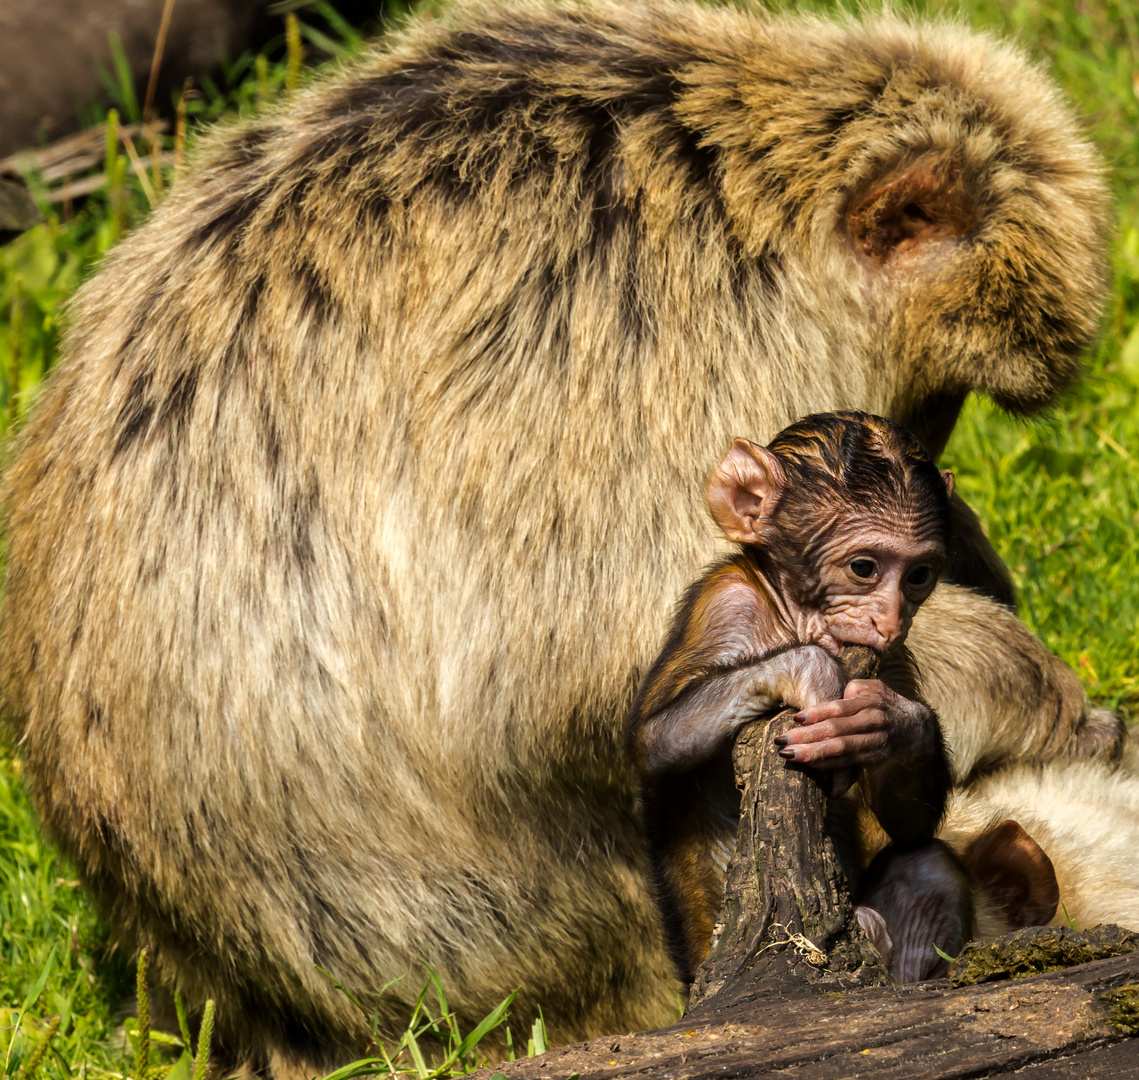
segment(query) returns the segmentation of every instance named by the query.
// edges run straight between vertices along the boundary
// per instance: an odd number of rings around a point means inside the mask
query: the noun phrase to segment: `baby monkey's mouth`
[[[822,634],[814,643],[818,645],[836,657],[840,656],[843,648],[848,644],[840,640],[828,631]]]
[[[887,651],[901,640],[904,635],[895,635],[891,637],[852,627],[846,630],[828,629],[816,643],[835,656],[841,656],[846,649],[855,647],[867,649],[879,656]]]

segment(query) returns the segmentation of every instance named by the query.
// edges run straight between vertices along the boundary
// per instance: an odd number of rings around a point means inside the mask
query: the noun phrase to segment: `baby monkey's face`
[[[709,508],[726,537],[751,550],[757,567],[768,583],[769,599],[798,642],[819,645],[837,655],[844,645],[865,645],[883,652],[904,641],[916,612],[934,588],[947,557],[948,503],[954,488],[952,473],[938,469],[912,435],[887,420],[853,412],[806,417],[782,431],[768,448],[738,437],[708,483]]]
[[[799,640],[816,643],[837,654],[844,644],[867,645],[882,652],[904,641],[916,612],[936,584],[946,557],[944,545],[939,540],[921,538],[911,529],[886,530],[864,522],[855,528],[844,528],[825,538],[816,548],[815,579],[806,592],[800,614],[802,624],[796,628]]]

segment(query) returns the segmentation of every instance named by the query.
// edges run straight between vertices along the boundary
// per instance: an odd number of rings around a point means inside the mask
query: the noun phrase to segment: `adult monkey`
[[[268,1058],[275,1077],[303,1075],[362,1047],[367,1023],[315,965],[365,999],[424,957],[444,979],[466,1029],[516,985],[522,1013],[541,1002],[557,1039],[653,1025],[675,1014],[675,997],[643,879],[645,859],[619,733],[637,681],[661,644],[672,599],[720,546],[701,506],[704,480],[726,440],[741,431],[763,442],[800,413],[850,407],[900,418],[939,454],[966,393],[980,387],[1010,409],[1041,409],[1073,377],[1102,303],[1105,199],[1099,164],[1050,84],[1013,50],[955,27],[914,27],[884,16],[843,24],[659,3],[483,6],[412,28],[348,73],[313,87],[270,115],[219,132],[153,220],[118,248],[77,299],[66,347],[6,477],[8,572],[0,641],[3,690],[44,825],[71,853],[117,927],[152,950],[154,973],[198,1004],[214,995],[227,1037]],[[1077,679],[995,601],[946,587],[929,600],[909,639],[962,773],[1007,756],[1089,751],[1115,738],[1114,721],[1090,712]],[[957,580],[1003,591],[1000,565],[975,528],[965,531]],[[381,1029],[401,1030],[418,973],[379,1002]]]

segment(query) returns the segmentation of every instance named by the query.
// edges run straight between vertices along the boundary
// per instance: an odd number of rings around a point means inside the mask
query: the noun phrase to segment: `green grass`
[[[417,1080],[444,1080],[470,1072],[486,1064],[479,1052],[481,1042],[493,1032],[503,1027],[510,1060],[516,1060],[507,1015],[514,996],[513,992],[464,1036],[454,1013],[450,1010],[442,981],[427,967],[427,980],[410,1014],[406,1028],[395,1046],[386,1047],[376,1031],[377,1013],[370,1013],[366,1004],[344,991],[367,1020],[371,1015],[374,1053],[369,1057],[350,1062],[327,1074],[324,1080],[355,1080],[367,1077],[413,1077]],[[144,949],[138,960],[136,985],[137,1017],[127,1018],[125,1029],[135,1078],[161,1077],[165,1080],[205,1080],[209,1066],[214,1020],[214,1001],[207,1001],[196,1038],[179,993],[174,995],[178,1032],[175,1036],[153,1029],[150,1023],[150,997],[147,975],[148,960]],[[547,1050],[545,1020],[539,1011],[527,1043],[527,1057],[543,1053]],[[43,1047],[47,1041],[42,1038],[34,1045]]]
[[[970,401],[946,454],[963,493],[981,516],[1021,590],[1021,615],[1052,649],[1077,668],[1094,698],[1139,717],[1139,451],[1139,26],[1130,2],[1079,5],[971,0],[959,8],[968,23],[1018,38],[1029,52],[1047,62],[1083,116],[1111,166],[1120,229],[1113,253],[1114,289],[1101,344],[1088,361],[1088,377],[1046,419],[1030,422],[1010,418],[983,400]],[[138,1024],[122,1025],[134,978],[127,959],[116,953],[63,859],[39,838],[14,758],[0,756],[0,1076],[18,1075],[59,1020],[37,1074],[47,1077],[133,1075]],[[47,221],[0,251],[0,435],[18,427],[58,349],[61,306],[122,232],[144,218],[149,201],[137,181],[127,178],[119,191],[96,193],[70,216],[51,210]],[[260,55],[245,54],[183,104],[191,126],[274,100],[299,73],[274,44]],[[449,1022],[445,998],[426,993],[401,1045],[341,1076],[403,1071],[425,1078],[464,1041]],[[324,22],[299,28],[309,45],[339,58],[359,48],[359,36],[323,7]],[[113,71],[106,76],[125,120],[138,113],[138,97]],[[191,1076],[178,1041],[154,1044],[152,1061],[180,1062],[173,1076]],[[45,982],[16,1029],[22,1006],[46,972]],[[91,125],[106,120],[106,111],[93,106],[84,116]],[[907,5],[938,13],[940,4]]]
[[[60,1057],[76,1069],[84,1063],[115,1068],[115,1055],[107,1043],[120,1018],[116,1014],[131,985],[128,961],[109,946],[106,934],[74,878],[74,873],[54,849],[40,838],[29,802],[20,782],[17,761],[0,756],[0,1067],[0,1076],[16,1075],[23,1060],[43,1041],[51,1017],[59,1016],[59,1026],[51,1041],[52,1053],[39,1075],[69,1075],[57,1068]],[[19,1030],[15,1028],[20,1008],[46,968],[48,977]]]

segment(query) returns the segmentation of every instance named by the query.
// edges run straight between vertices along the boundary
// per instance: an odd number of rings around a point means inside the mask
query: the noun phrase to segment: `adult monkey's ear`
[[[935,241],[960,239],[971,234],[976,225],[975,207],[961,176],[961,167],[953,158],[944,155],[921,158],[906,166],[898,168],[875,180],[852,200],[846,216],[847,231],[857,250],[873,262],[884,264],[919,255]]]
[[[941,476],[946,488],[947,496],[952,498],[955,490],[955,477],[951,470],[945,469],[941,471]]]
[[[1059,888],[1052,862],[1032,837],[1015,820],[1007,819],[973,840],[962,856],[963,862],[986,889],[1014,927],[1047,924],[1054,916],[1059,903]]]
[[[709,478],[707,493],[708,503],[713,517],[727,538],[740,543],[758,544],[764,541],[772,513],[783,489],[785,477],[778,459],[770,450],[743,438],[736,438],[727,454]]]

